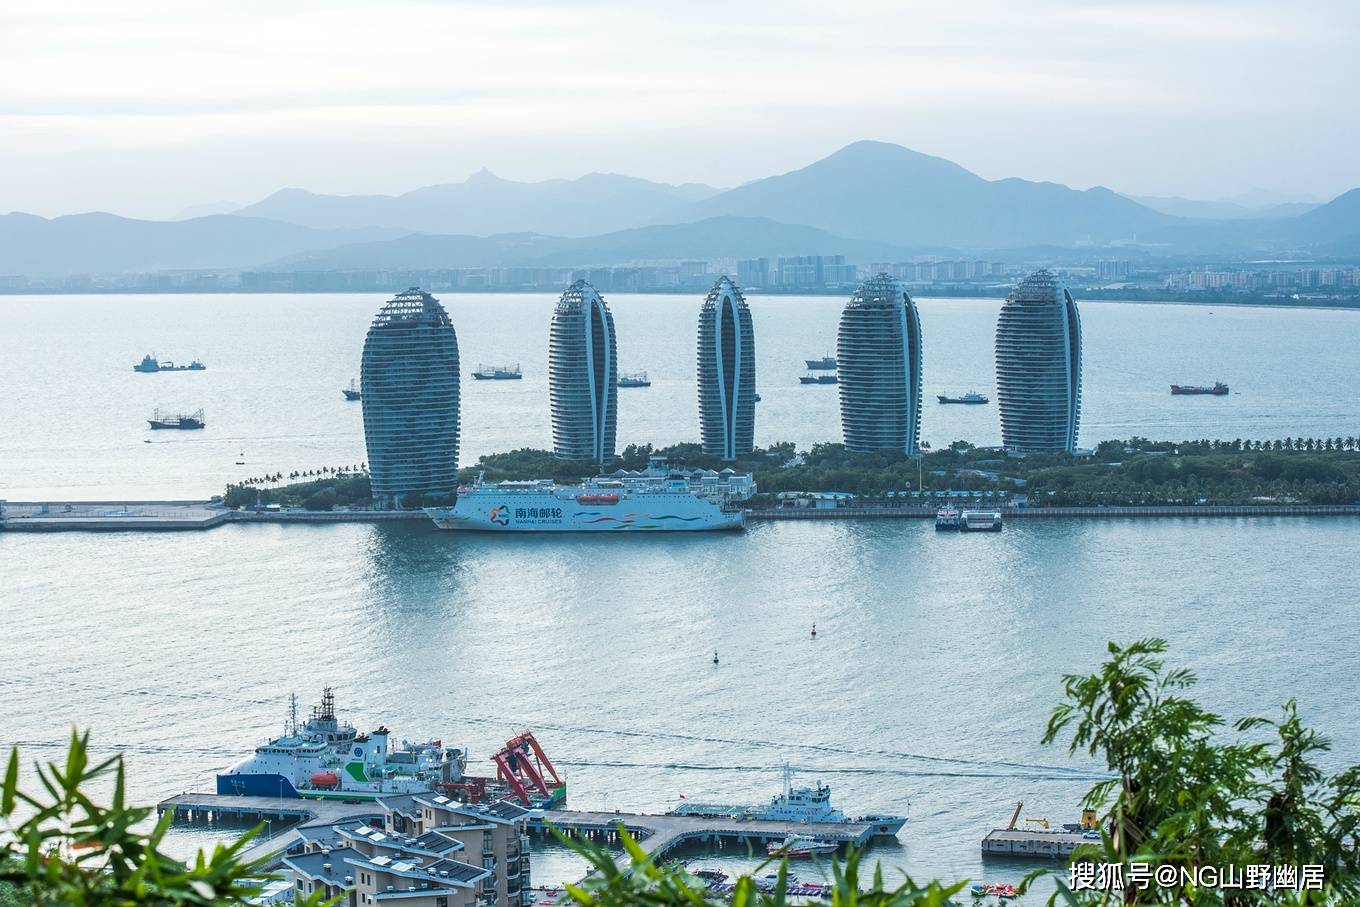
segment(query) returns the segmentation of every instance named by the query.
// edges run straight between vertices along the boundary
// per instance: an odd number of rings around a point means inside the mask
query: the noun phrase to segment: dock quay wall
[[[1331,516],[1360,516],[1360,504],[1312,505],[1175,505],[1054,507],[1012,507],[956,502],[954,506],[964,509],[974,506],[980,509],[994,509],[1002,513],[1004,519],[1152,517]],[[883,518],[909,519],[934,518],[936,511],[935,507],[866,505],[829,508],[775,508],[747,510],[747,519],[752,521],[769,520],[795,520]]]
[[[0,531],[23,532],[85,531],[90,532],[208,530],[227,523],[321,524],[402,521],[429,522],[423,511],[361,510],[312,511],[232,511],[206,501],[125,501],[13,502],[0,502]],[[1301,505],[1168,505],[1084,507],[997,507],[1005,521],[1064,518],[1351,516],[1360,516],[1360,504]],[[933,505],[867,505],[820,508],[765,508],[746,511],[748,522],[795,520],[932,519],[936,511]]]

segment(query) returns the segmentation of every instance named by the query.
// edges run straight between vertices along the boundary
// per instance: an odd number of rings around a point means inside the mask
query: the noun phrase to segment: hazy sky
[[[1327,198],[1360,184],[1360,2],[1027,2],[1023,0],[806,3],[690,0],[686,3],[370,2],[271,0],[42,0],[0,0],[0,209],[52,215],[95,209],[158,218],[219,198],[248,203],[286,185],[337,193],[394,193],[430,183],[459,181],[483,165],[508,178],[529,180],[607,170],[671,182],[701,181],[723,186],[799,167],[859,138],[880,139],[949,158],[988,178],[1016,176],[1144,194],[1226,197],[1255,188]]]

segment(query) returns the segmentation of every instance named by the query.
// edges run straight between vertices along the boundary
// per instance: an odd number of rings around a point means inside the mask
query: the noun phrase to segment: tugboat
[[[621,374],[616,385],[621,388],[636,387],[649,387],[651,385],[646,372]]]
[[[192,360],[188,365],[177,365],[171,360],[159,361],[151,354],[147,354],[140,363],[133,366],[133,370],[140,373],[153,373],[165,371],[195,371],[204,370],[205,366],[197,359]]]
[[[968,393],[961,396],[955,397],[942,394],[936,395],[940,404],[986,404],[990,401],[987,396],[979,394],[970,390]]]
[[[808,374],[810,375],[800,376],[800,383],[806,385],[829,385],[838,383],[838,376],[835,374],[822,374],[818,375]]]
[[[805,362],[807,369],[811,371],[826,370],[835,370],[837,367],[837,359],[832,356],[828,355],[817,359],[807,359]]]
[[[357,379],[352,379],[348,387],[343,389],[342,392],[346,400],[351,401],[356,401],[361,400],[362,396],[361,390],[359,385]]]
[[[153,416],[148,422],[151,429],[168,429],[191,430],[205,428],[204,411],[200,409],[190,414],[164,414],[158,409],[154,411]]]
[[[1209,395],[1220,396],[1229,394],[1229,386],[1221,382],[1216,382],[1212,387],[1171,385],[1170,388],[1172,395]]]
[[[473,378],[479,380],[518,380],[522,378],[521,366],[517,363],[509,366],[480,365],[477,371],[473,372]]]

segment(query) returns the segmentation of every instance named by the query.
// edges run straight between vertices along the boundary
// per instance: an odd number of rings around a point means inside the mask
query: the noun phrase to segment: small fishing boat
[[[343,389],[342,392],[346,400],[353,401],[361,400],[362,395],[359,383],[356,379],[352,379],[348,387]]]
[[[826,385],[839,383],[837,374],[809,374],[800,377],[800,383],[806,385]]]

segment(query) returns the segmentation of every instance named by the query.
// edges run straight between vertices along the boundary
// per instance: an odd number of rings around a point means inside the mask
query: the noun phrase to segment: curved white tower
[[[1028,453],[1050,453],[1074,450],[1077,444],[1080,412],[1081,380],[1081,326],[1078,308],[1070,292],[1047,270],[1038,270],[1024,279],[1010,294],[1000,310],[995,337],[995,350],[998,398],[1003,444],[1009,450]]]
[[[457,485],[460,414],[460,377],[457,338],[448,314],[436,298],[413,287],[385,304],[373,321],[364,344],[361,365],[362,412],[373,499],[380,506],[395,506],[405,494],[451,493]]]
[[[549,347],[549,384],[554,453],[558,458],[593,461],[602,465],[614,456],[616,440],[617,404],[617,356],[614,321],[605,301],[589,283],[579,279],[564,292],[554,311],[551,325]]]
[[[715,284],[702,305],[698,323],[697,368],[701,439],[704,452],[730,461],[751,453],[754,445],[755,358],[753,328],[749,308],[738,287],[724,275]]]
[[[837,339],[837,367],[843,438],[848,450],[863,452],[892,449],[910,456],[918,456],[921,403],[922,347],[919,315],[903,284],[883,272],[860,285],[842,312]]]

